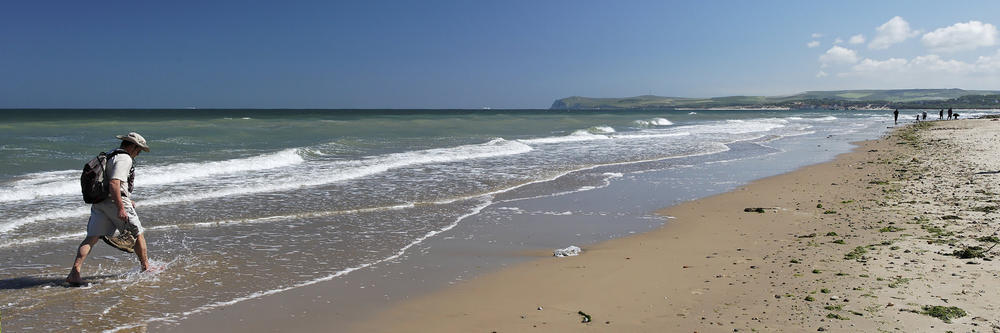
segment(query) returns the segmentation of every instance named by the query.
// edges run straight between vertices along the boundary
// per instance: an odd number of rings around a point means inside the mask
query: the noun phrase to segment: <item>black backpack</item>
[[[125,150],[117,149],[110,153],[102,152],[94,158],[84,165],[81,177],[81,185],[84,202],[92,204],[101,202],[109,197],[109,181],[106,176],[106,172],[107,160],[120,153],[125,153]]]

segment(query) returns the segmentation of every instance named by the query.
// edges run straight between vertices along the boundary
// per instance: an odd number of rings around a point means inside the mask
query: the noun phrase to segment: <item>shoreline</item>
[[[753,180],[794,170],[799,167],[831,160],[838,154],[852,149],[849,142],[877,136],[870,132],[885,132],[870,126],[864,130],[840,132],[819,136],[806,135],[784,140],[764,138],[760,142],[735,142],[723,153],[689,158],[653,166],[610,165],[591,173],[607,175],[611,173],[628,175],[595,190],[578,191],[572,194],[506,202],[504,198],[441,237],[431,238],[396,261],[368,269],[358,270],[339,278],[274,294],[260,295],[235,304],[150,323],[147,328],[158,331],[181,331],[219,329],[274,330],[287,327],[299,327],[304,330],[348,326],[397,303],[431,294],[513,265],[550,256],[552,249],[575,245],[586,247],[611,239],[649,231],[661,227],[665,219],[655,216],[655,211],[663,207],[727,191]],[[646,169],[659,170],[651,172],[633,172]]]
[[[637,169],[653,168],[659,171],[634,173],[631,165],[608,165],[595,173],[623,173],[628,175],[597,189],[522,201],[500,202],[465,221],[446,235],[429,239],[399,260],[368,269],[358,270],[337,279],[248,300],[227,306],[185,316],[182,320],[150,323],[149,329],[160,331],[181,331],[219,329],[275,330],[279,328],[296,327],[302,330],[349,326],[398,303],[432,294],[514,265],[551,256],[552,249],[574,245],[586,247],[612,239],[661,228],[665,220],[654,212],[663,207],[727,191],[756,179],[794,170],[800,166],[832,160],[837,154],[851,149],[850,141],[873,136],[871,130],[838,134],[838,139],[827,136],[803,136],[787,140],[731,143],[729,149],[720,154],[691,157],[687,160],[664,165],[641,167]]]
[[[450,332],[485,331],[505,332],[538,329],[549,332],[573,332],[585,329],[613,331],[717,331],[828,330],[873,331],[879,329],[923,330],[964,325],[1000,328],[1000,320],[988,298],[997,294],[997,265],[984,259],[970,261],[942,255],[957,242],[926,240],[929,230],[948,229],[942,211],[951,207],[930,205],[922,212],[901,207],[913,193],[901,188],[926,179],[906,176],[923,160],[934,160],[920,145],[939,144],[946,139],[922,139],[930,134],[955,133],[957,126],[989,126],[988,120],[961,120],[935,131],[915,131],[911,125],[875,140],[859,142],[857,148],[829,162],[803,167],[791,172],[754,181],[729,192],[675,205],[660,212],[675,218],[659,229],[586,247],[581,257],[543,258],[479,276],[443,290],[398,303],[347,330],[359,332],[434,331]],[[934,306],[957,306],[968,314],[946,322],[927,315]],[[974,278],[985,287],[973,297],[967,280]],[[945,174],[938,181],[950,182],[963,175]],[[765,213],[743,212],[751,207],[766,207]],[[934,295],[945,289],[959,296]],[[947,158],[941,164],[921,168],[948,167]],[[968,275],[969,266],[984,272]],[[583,312],[592,320],[582,324]]]

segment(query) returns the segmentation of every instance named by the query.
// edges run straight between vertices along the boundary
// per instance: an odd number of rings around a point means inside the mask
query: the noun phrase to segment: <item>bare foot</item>
[[[83,284],[84,282],[79,271],[75,269],[73,269],[69,274],[66,279],[65,282],[71,285],[72,286],[79,286]]]
[[[142,270],[142,272],[147,273],[158,273],[164,270],[166,266],[160,265],[149,264],[149,265]]]

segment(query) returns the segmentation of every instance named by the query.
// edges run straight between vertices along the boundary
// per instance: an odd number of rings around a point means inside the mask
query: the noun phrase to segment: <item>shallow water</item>
[[[819,157],[848,150],[848,141],[879,137],[891,120],[891,113],[862,111],[735,111],[650,111],[572,112],[536,110],[512,111],[345,111],[193,110],[128,112],[119,110],[25,111],[0,111],[0,208],[6,213],[0,220],[0,302],[6,327],[28,330],[105,330],[148,321],[173,322],[205,310],[345,276],[363,268],[401,259],[430,239],[455,236],[447,233],[463,223],[502,223],[526,211],[509,208],[536,204],[556,196],[598,194],[616,181],[654,172],[674,186],[701,175],[690,171],[721,163],[723,172],[705,174],[710,179],[680,190],[676,199],[696,198],[718,188],[730,187],[747,179],[729,180],[731,174],[750,172],[739,168],[788,169],[797,165],[768,166],[766,157],[794,151],[808,155],[817,139],[835,138]],[[88,208],[80,199],[77,169],[100,150],[110,150],[116,143],[113,135],[133,130],[144,134],[153,150],[137,157],[135,200],[148,237],[152,259],[167,269],[157,274],[137,274],[133,258],[98,244],[83,269],[91,284],[83,289],[62,288],[61,283],[85,230]],[[545,228],[594,228],[592,241],[662,223],[659,219],[638,223],[586,218],[569,210],[548,211],[538,206],[529,213],[567,217]],[[559,232],[533,244],[560,243]],[[649,219],[648,208],[623,209]],[[523,242],[510,248],[534,246]],[[808,158],[790,163],[811,163]]]

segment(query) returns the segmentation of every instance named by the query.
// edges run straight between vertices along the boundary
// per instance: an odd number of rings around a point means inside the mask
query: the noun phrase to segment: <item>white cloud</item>
[[[956,60],[945,60],[936,55],[928,55],[926,56],[919,56],[913,59],[910,63],[911,67],[919,71],[934,72],[941,72],[957,74],[968,73],[975,70],[975,65]]]
[[[980,56],[977,60],[975,64],[977,71],[989,73],[994,72],[1000,72],[1000,49],[992,56]]]
[[[987,57],[981,57],[980,61],[970,62],[941,58],[934,56],[923,56],[910,59],[892,58],[884,60],[863,59],[846,72],[831,72],[830,77],[816,80],[846,88],[853,87],[878,87],[884,89],[941,88],[986,89],[993,89],[1000,85],[1000,54]]]
[[[852,64],[858,62],[859,58],[857,54],[854,50],[849,49],[839,46],[834,46],[829,49],[824,54],[819,56],[819,60],[823,68],[830,66],[828,65],[843,64]]]
[[[821,44],[820,43],[819,41],[812,41],[808,43],[807,42],[807,47],[812,48],[817,47]]]
[[[890,58],[883,61],[867,58],[862,60],[851,68],[856,73],[887,72],[903,72],[908,69],[909,63],[906,59],[898,58]]]
[[[811,38],[820,38],[824,35],[820,33],[812,33],[811,36]]]
[[[998,32],[997,27],[991,24],[974,21],[970,21],[966,23],[957,23],[951,26],[937,29],[922,36],[922,41],[925,46],[936,52],[955,52],[973,50],[979,47],[986,47],[995,45],[998,37]]]
[[[877,34],[868,45],[870,49],[886,49],[893,45],[904,41],[909,38],[917,36],[920,32],[918,31],[911,30],[909,24],[903,18],[896,16],[877,28],[876,27]]]
[[[840,44],[844,42],[844,40],[838,37],[834,40],[833,44]]]
[[[914,78],[921,77],[933,82],[937,75],[943,75],[949,78],[971,78],[979,76],[994,76],[988,74],[1000,72],[1000,50],[992,56],[980,56],[976,62],[972,63],[951,59],[944,59],[937,55],[930,55],[918,56],[909,60],[901,58],[890,58],[886,60],[875,60],[868,58],[863,59],[853,66],[850,72],[839,73],[838,76],[851,76],[882,75],[888,74],[899,75],[903,78]]]
[[[897,54],[876,58],[865,57],[847,45],[863,45],[865,36],[860,34],[851,37],[846,44],[833,45],[823,54],[819,56],[820,69],[815,74],[815,80],[831,87],[878,87],[887,89],[956,87],[967,89],[989,89],[1000,86],[1000,49],[995,48],[1000,44],[1000,33],[991,32],[999,29],[984,23],[978,26],[970,22],[955,25],[929,33],[925,39],[939,38],[948,42],[922,42],[930,48],[925,55],[915,56],[904,56]],[[952,49],[961,49],[974,48],[979,51],[978,58],[955,57],[934,53],[930,50],[939,49],[946,46]],[[994,41],[992,46],[986,46],[991,34]],[[896,35],[912,35],[913,31]],[[989,47],[989,53],[982,51],[984,47]],[[979,38],[968,38],[975,35]]]

